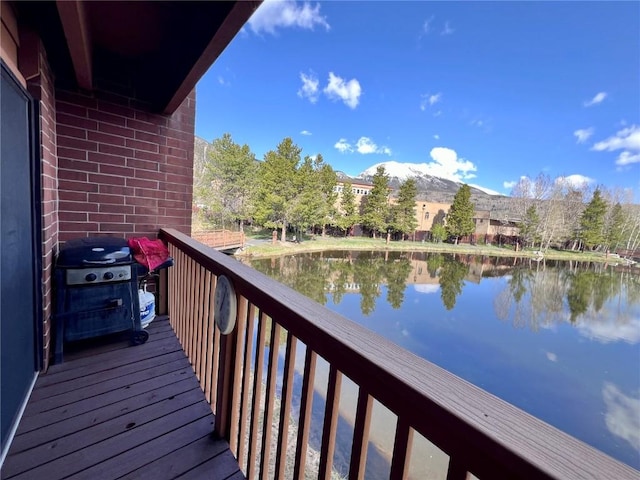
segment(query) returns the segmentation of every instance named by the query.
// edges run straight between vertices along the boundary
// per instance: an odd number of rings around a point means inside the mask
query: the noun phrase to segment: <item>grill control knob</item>
[[[109,271],[104,273],[103,278],[105,280],[112,280],[114,277],[114,273]]]
[[[97,279],[97,275],[94,273],[90,273],[85,276],[85,280],[88,282],[92,282],[96,280]]]

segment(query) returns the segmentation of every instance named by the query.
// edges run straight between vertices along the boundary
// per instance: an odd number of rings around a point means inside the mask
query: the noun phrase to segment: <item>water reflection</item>
[[[498,319],[511,321],[515,326],[528,327],[534,331],[567,321],[575,325],[586,337],[605,342],[622,340],[631,343],[640,342],[640,319],[632,315],[626,305],[640,303],[640,282],[637,275],[626,269],[615,269],[604,264],[587,262],[535,261],[531,259],[489,257],[449,254],[405,252],[325,252],[293,255],[268,259],[246,260],[251,266],[322,304],[330,298],[334,304],[339,305],[346,293],[358,293],[360,297],[360,310],[365,317],[372,313],[382,292],[381,285],[386,285],[386,301],[394,309],[400,309],[404,303],[407,284],[413,284],[415,291],[426,293],[439,292],[445,310],[453,310],[467,283],[479,283],[484,278],[504,277],[507,285],[494,297],[494,310]]]
[[[325,252],[249,261],[253,267],[409,350],[566,432],[635,467],[640,468],[640,281],[637,271],[587,262],[569,262],[408,252]]]

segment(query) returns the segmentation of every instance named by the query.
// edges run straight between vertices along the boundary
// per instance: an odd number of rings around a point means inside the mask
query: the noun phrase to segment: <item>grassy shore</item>
[[[603,262],[614,262],[617,260],[600,253],[590,253],[566,251],[550,250],[541,255],[537,250],[526,249],[516,252],[513,248],[488,245],[475,245],[465,244],[455,245],[447,243],[416,242],[410,241],[392,241],[387,244],[385,239],[376,239],[360,237],[339,238],[333,237],[317,237],[303,240],[301,243],[277,241],[274,245],[271,241],[252,245],[251,238],[246,242],[250,245],[236,253],[237,256],[260,257],[267,257],[292,254],[302,252],[337,250],[384,251],[408,251],[450,253],[496,256],[540,258],[559,260],[592,261]]]

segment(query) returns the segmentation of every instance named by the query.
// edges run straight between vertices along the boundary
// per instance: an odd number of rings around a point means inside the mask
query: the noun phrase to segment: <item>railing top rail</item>
[[[640,472],[612,458],[443,369],[411,353],[376,334],[245,265],[173,229],[161,229],[160,237],[179,248],[205,268],[216,275],[224,274],[233,280],[237,292],[242,295],[359,385],[397,415],[406,418],[412,427],[451,456],[463,459],[469,470],[477,475],[491,478],[499,463],[507,476],[566,479],[637,479]]]

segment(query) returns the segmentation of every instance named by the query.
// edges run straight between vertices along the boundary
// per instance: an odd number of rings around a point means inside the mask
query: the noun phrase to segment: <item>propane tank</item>
[[[155,297],[153,293],[147,291],[147,286],[146,281],[143,285],[143,288],[138,290],[139,298],[141,327],[145,328],[152,322],[155,317]]]

